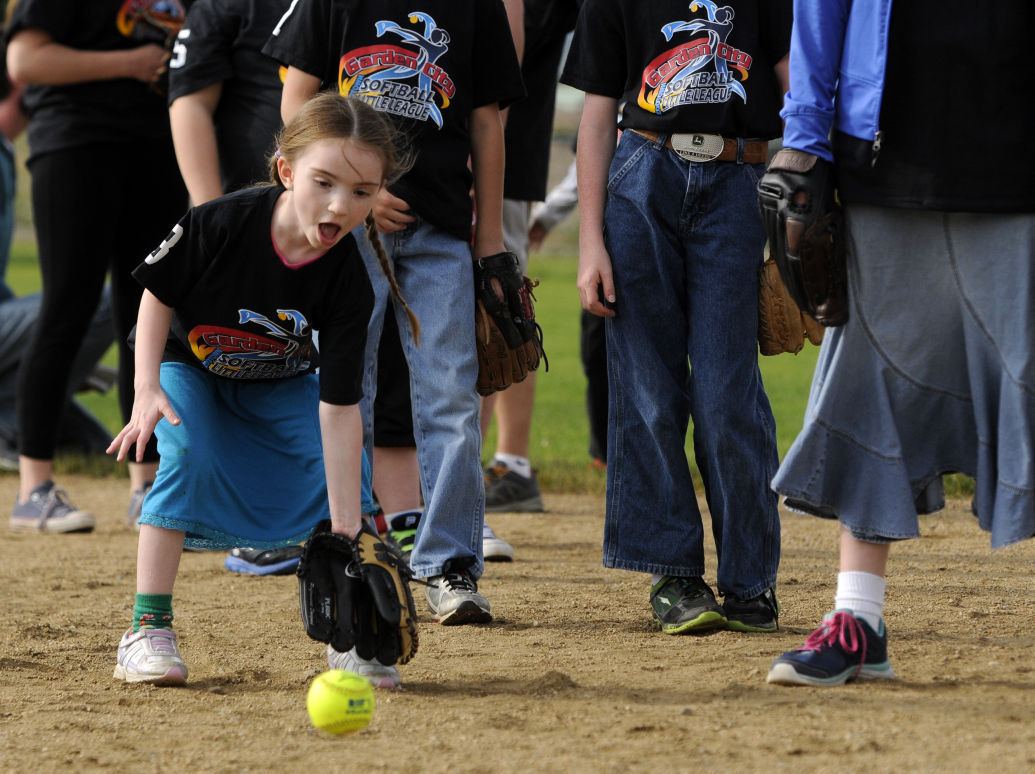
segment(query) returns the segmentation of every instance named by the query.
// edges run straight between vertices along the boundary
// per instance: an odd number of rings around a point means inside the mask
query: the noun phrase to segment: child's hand
[[[130,446],[136,442],[136,462],[142,462],[145,447],[156,425],[163,417],[173,425],[179,425],[181,420],[173,409],[165,393],[158,387],[150,389],[138,389],[135,394],[132,417],[129,422],[113,440],[106,451],[110,454],[118,450],[117,460],[121,462],[126,459]]]
[[[403,200],[391,194],[386,188],[382,187],[377,193],[373,210],[375,225],[380,233],[390,233],[401,230],[416,219],[410,213],[409,205]]]
[[[582,249],[580,253],[577,284],[583,309],[595,315],[603,317],[614,317],[616,313],[613,306],[616,300],[611,261],[605,249],[601,246],[598,250]]]
[[[152,43],[148,43],[125,52],[125,76],[146,83],[150,83],[164,66],[169,57],[169,52],[159,45]]]

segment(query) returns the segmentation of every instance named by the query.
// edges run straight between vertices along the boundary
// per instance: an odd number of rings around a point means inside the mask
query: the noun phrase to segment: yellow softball
[[[314,727],[331,734],[338,735],[355,732],[367,726],[372,718],[375,700],[372,685],[363,677],[343,670],[333,669],[319,674],[310,685],[307,696],[307,710]]]

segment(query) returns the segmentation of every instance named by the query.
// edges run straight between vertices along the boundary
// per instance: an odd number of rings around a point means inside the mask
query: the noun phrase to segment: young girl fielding
[[[333,531],[353,538],[361,526],[361,422],[359,408],[366,331],[374,301],[371,284],[350,231],[369,217],[376,192],[404,170],[389,123],[362,102],[324,93],[307,102],[283,131],[271,167],[272,185],[242,190],[191,209],[133,274],[146,287],[136,329],[136,394],[131,420],[108,447],[121,461],[134,443],[156,435],[163,461],[142,509],[133,623],[119,644],[115,677],[131,682],[182,684],[188,675],[172,625],[171,594],[183,546],[215,549],[241,545],[270,549],[303,541],[318,521],[330,517]],[[319,356],[312,342],[313,329],[320,331]]]

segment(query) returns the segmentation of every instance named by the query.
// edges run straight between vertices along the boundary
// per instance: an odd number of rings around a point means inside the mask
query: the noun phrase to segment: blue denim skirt
[[[803,427],[772,483],[790,508],[840,520],[857,538],[879,542],[919,536],[918,516],[944,507],[941,475],[958,471],[976,479],[973,510],[995,549],[1035,536],[1035,216],[1028,214],[975,214],[904,210],[856,205],[848,208],[850,321],[843,327],[827,330],[814,375]]]
[[[304,542],[319,519],[330,519],[318,413],[319,393],[318,377],[312,374],[282,380],[243,382],[213,377],[187,364],[165,363],[161,366],[161,385],[182,421],[178,427],[161,420],[155,429],[161,461],[154,485],[143,503],[141,523],[186,532],[186,547],[214,550],[240,546],[268,549]],[[369,471],[364,455],[363,512],[370,512]]]

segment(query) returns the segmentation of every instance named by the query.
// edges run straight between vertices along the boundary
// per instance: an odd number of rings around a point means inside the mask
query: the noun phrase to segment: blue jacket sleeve
[[[832,162],[830,132],[834,122],[835,110],[834,105],[846,36],[847,22],[852,0],[794,0],[794,17],[789,58],[789,88],[781,115],[785,122],[783,146],[807,152]]]

